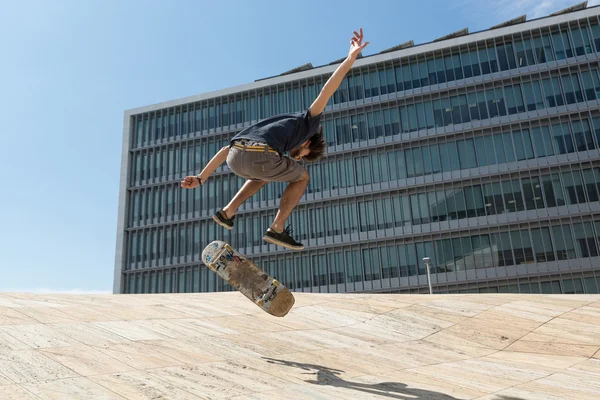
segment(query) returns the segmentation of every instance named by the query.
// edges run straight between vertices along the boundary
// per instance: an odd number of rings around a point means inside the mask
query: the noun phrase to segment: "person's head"
[[[290,151],[290,156],[297,160],[303,159],[312,162],[318,161],[320,159],[324,156],[327,144],[324,138],[323,133],[322,126],[320,126],[318,131],[311,138],[295,148]]]

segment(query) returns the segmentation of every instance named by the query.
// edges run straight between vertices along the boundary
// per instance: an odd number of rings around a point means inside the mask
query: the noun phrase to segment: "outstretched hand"
[[[360,33],[354,31],[354,37],[350,40],[351,45],[348,56],[349,58],[356,59],[356,58],[361,51],[370,43],[368,42],[362,43],[363,39],[363,31],[361,27],[360,29]]]

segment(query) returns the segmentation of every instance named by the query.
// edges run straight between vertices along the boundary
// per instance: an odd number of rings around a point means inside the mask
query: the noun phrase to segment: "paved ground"
[[[284,318],[270,317],[236,292],[228,293],[163,295],[54,295],[0,294],[0,400],[29,399],[311,399],[505,399],[600,399],[600,296],[484,295],[354,295],[296,294],[296,307]]]

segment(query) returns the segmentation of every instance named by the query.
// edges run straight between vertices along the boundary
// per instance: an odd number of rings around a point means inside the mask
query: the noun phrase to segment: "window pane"
[[[562,260],[571,259],[576,257],[575,249],[571,232],[569,225],[565,225],[559,226],[552,227],[553,236],[557,254],[557,259]]]
[[[477,167],[477,162],[473,140],[474,139],[466,139],[455,142],[457,143],[461,170],[462,169],[474,168]]]

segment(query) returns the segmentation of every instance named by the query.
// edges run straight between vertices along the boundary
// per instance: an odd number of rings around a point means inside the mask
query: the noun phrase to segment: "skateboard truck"
[[[264,302],[269,300],[271,298],[274,293],[276,289],[280,284],[279,280],[274,279],[271,286],[256,303],[260,306],[263,306]]]
[[[213,262],[208,265],[210,269],[211,269],[216,272],[217,271],[229,260],[230,261],[234,252],[233,248],[229,245],[225,245],[224,248],[225,251],[221,252],[217,257],[215,257]],[[220,261],[221,263],[218,262]]]

